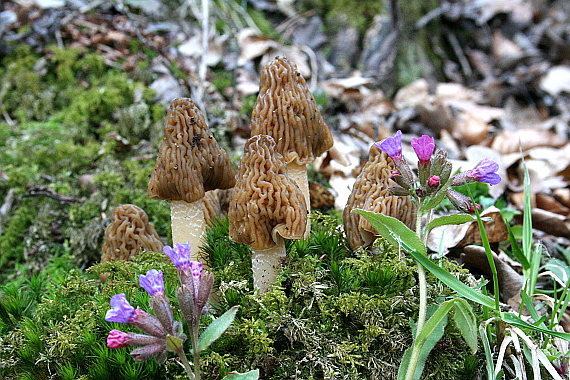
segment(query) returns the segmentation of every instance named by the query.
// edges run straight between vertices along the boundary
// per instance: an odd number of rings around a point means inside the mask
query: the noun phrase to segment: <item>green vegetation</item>
[[[9,179],[0,179],[0,199],[4,199],[11,188],[15,193],[15,200],[5,219],[0,221],[0,283],[27,271],[39,272],[50,258],[58,256],[60,252],[72,252],[75,265],[86,267],[99,259],[104,227],[113,208],[123,203],[134,203],[146,210],[161,236],[169,235],[169,212],[167,203],[150,200],[146,195],[146,181],[154,166],[154,156],[140,150],[150,145],[149,141],[158,142],[164,109],[152,102],[152,92],[144,83],[131,79],[126,72],[106,66],[101,56],[82,49],[50,47],[46,56],[40,57],[26,45],[16,47],[14,53],[5,57],[0,64],[0,75],[3,79],[0,89],[0,113],[11,116],[0,121],[0,168]]]
[[[254,367],[260,368],[264,379],[340,377],[353,379],[394,378],[398,366],[389,367],[385,363],[397,363],[411,340],[410,318],[417,314],[417,292],[414,276],[415,267],[412,260],[401,256],[380,239],[371,254],[363,252],[357,257],[349,256],[344,247],[344,238],[334,217],[316,213],[313,219],[313,230],[308,241],[288,242],[289,260],[278,284],[269,293],[258,295],[252,291],[249,248],[228,240],[226,220],[219,220],[208,232],[204,253],[210,256],[218,290],[212,310],[217,315],[235,305],[241,305],[233,326],[203,354],[203,372],[206,379],[220,379],[230,370],[242,372]],[[151,252],[138,255],[134,262],[115,262],[96,265],[86,273],[71,269],[71,265],[53,262],[46,266],[43,272],[19,283],[9,283],[0,288],[0,331],[3,337],[0,347],[0,377],[39,379],[51,370],[55,379],[94,379],[175,378],[183,374],[181,367],[168,360],[165,367],[154,362],[136,363],[129,356],[130,349],[108,349],[105,345],[106,335],[112,328],[126,328],[104,320],[110,297],[123,292],[135,307],[147,308],[149,295],[137,285],[137,276],[152,268],[163,270],[168,297],[175,302],[174,290],[177,279],[176,270],[164,254]],[[435,348],[427,364],[431,378],[462,378],[469,364],[468,348],[462,341],[459,333],[451,323],[444,338]],[[445,300],[451,293],[430,276],[429,295],[432,300]],[[102,286],[91,277],[100,272],[112,273]],[[213,320],[213,316],[205,315],[201,325],[206,326]],[[451,269],[461,278],[467,274],[449,264]],[[453,355],[447,349],[453,346]]]

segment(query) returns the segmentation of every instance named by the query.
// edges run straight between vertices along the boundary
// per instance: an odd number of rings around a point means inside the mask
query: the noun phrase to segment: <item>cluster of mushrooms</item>
[[[308,236],[310,225],[308,214],[310,210],[309,189],[306,166],[333,146],[333,138],[304,79],[299,73],[294,63],[283,57],[278,57],[263,68],[260,80],[260,90],[251,118],[251,138],[246,142],[237,177],[226,152],[219,146],[207,126],[203,115],[190,98],[176,98],[169,107],[164,127],[164,135],[155,167],[148,184],[148,193],[151,198],[166,200],[171,204],[172,244],[190,242],[192,259],[199,260],[201,238],[211,218],[218,215],[224,204],[228,204],[229,234],[233,241],[249,245],[252,249],[252,266],[255,289],[265,293],[275,281],[286,254],[283,239],[302,239]],[[394,166],[390,158],[373,145],[370,151],[370,157],[356,180],[352,194],[344,211],[344,226],[349,247],[353,249],[371,244],[376,237],[376,231],[359,215],[350,211],[357,208],[383,213],[398,218],[411,227],[413,223],[414,206],[409,197],[396,197],[388,192],[388,182]],[[125,238],[132,238],[131,230],[114,215],[112,224],[106,229],[105,252],[101,261],[116,259],[118,252],[126,252],[119,257],[126,260],[141,250],[161,250],[160,241],[153,228],[144,229],[137,227],[141,233],[148,233],[148,237],[136,239],[145,243],[114,243],[122,233]],[[133,205],[123,205],[114,213],[127,214],[126,208],[136,208],[142,220],[149,221],[144,212]],[[138,218],[132,225],[140,225]]]

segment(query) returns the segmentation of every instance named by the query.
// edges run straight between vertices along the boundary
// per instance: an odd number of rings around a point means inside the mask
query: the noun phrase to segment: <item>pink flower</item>
[[[436,175],[432,176],[428,179],[428,183],[427,181],[429,187],[434,188],[438,187],[440,184],[440,177]]]
[[[112,348],[119,348],[127,346],[129,344],[127,344],[130,339],[129,335],[126,333],[119,330],[114,329],[109,332],[109,334],[107,338],[107,347]]]
[[[420,138],[415,138],[411,140],[411,145],[415,152],[421,164],[425,164],[429,163],[431,157],[435,149],[435,144],[433,138],[423,134]]]
[[[394,161],[398,161],[402,159],[402,147],[401,136],[402,134],[400,130],[398,130],[393,138],[387,138],[378,143],[375,143],[376,146],[388,154]]]
[[[140,286],[144,288],[148,292],[150,296],[154,296],[158,294],[164,294],[165,290],[163,276],[163,272],[155,269],[150,269],[146,275],[140,275],[139,280]]]

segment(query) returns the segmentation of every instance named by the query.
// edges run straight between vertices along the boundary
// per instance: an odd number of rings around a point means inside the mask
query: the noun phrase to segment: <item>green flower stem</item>
[[[419,295],[419,312],[414,342],[405,378],[407,380],[412,380],[414,376],[418,362],[421,349],[421,345],[416,341],[423,328],[425,323],[427,307],[427,283],[425,269],[418,261],[417,266],[418,277]],[[422,215],[419,211],[416,216],[416,233],[419,239],[426,244],[427,240],[427,234],[425,237],[422,230]],[[428,224],[432,214],[432,209],[428,214]],[[421,203],[417,209],[421,211]]]
[[[199,327],[199,319],[197,322],[192,324],[191,330],[192,337],[191,337],[194,366],[195,380],[200,380],[201,376],[200,371],[200,353],[198,349]]]
[[[427,284],[425,270],[421,264],[417,263],[418,278],[419,294],[420,301],[419,308],[419,312],[416,333],[416,338],[423,328],[425,321],[427,306]],[[419,211],[416,216],[416,233],[420,240],[423,241],[422,224],[422,215]],[[419,206],[418,209],[422,209]]]
[[[179,357],[187,373],[189,379],[191,380],[195,380],[197,378],[196,377],[191,368],[188,360],[184,352],[182,350],[178,352]]]

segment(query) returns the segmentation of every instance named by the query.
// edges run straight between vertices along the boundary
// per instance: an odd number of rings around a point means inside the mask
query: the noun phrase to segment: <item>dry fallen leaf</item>
[[[491,144],[491,148],[502,154],[506,154],[518,152],[522,148],[523,152],[532,148],[541,146],[560,147],[566,144],[567,141],[553,132],[536,129],[522,129],[515,131],[509,131],[505,130],[498,134],[493,140]]]
[[[472,222],[459,225],[447,225],[434,228],[428,237],[427,247],[431,250],[437,252],[441,249],[443,254],[446,254],[450,249],[464,246],[472,244],[481,244],[481,239],[477,222]],[[491,207],[481,213],[482,216],[490,219],[484,221],[484,226],[490,242],[493,243],[504,241],[508,238],[508,233],[507,228],[497,207]]]
[[[508,264],[501,260],[497,254],[493,252],[493,258],[497,271],[501,300],[509,305],[514,309],[518,309],[521,303],[521,298],[520,293],[523,283],[521,275],[517,272]],[[485,249],[481,246],[469,245],[464,248],[464,253],[460,254],[459,262],[473,273],[483,274],[488,279],[492,279],[492,272],[487,257]]]

